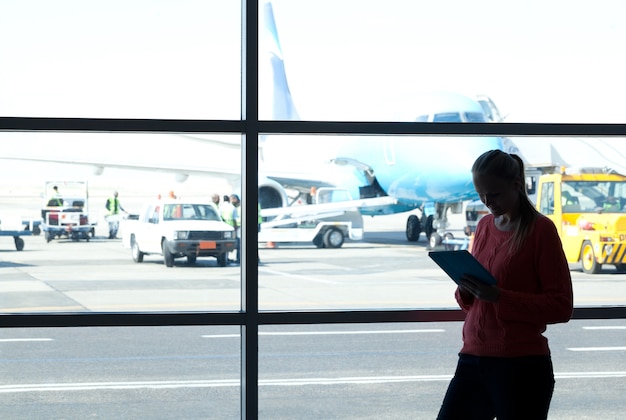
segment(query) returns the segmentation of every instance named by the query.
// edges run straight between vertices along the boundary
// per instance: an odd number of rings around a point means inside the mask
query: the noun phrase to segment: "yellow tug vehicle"
[[[581,262],[583,272],[590,274],[598,274],[604,264],[613,264],[618,271],[626,271],[626,177],[607,168],[582,168],[569,174],[564,168],[559,173],[545,174],[539,177],[537,188],[536,208],[554,222],[560,235],[567,260],[571,263]]]

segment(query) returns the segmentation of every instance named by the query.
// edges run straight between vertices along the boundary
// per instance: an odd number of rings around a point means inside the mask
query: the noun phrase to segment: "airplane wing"
[[[16,160],[21,161],[80,165],[93,167],[94,175],[101,175],[106,168],[140,170],[173,174],[177,182],[183,182],[191,175],[198,175],[224,179],[232,185],[238,184],[241,178],[240,172],[232,168],[209,168],[202,166],[195,166],[179,164],[170,164],[167,166],[160,165],[156,166],[147,162],[121,162],[93,159],[83,159],[73,158],[69,159],[57,158],[51,158],[31,156],[13,156],[0,153],[0,159]]]

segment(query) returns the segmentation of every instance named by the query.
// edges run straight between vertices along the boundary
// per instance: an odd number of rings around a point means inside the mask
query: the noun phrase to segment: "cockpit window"
[[[433,122],[475,122],[473,123],[482,122],[488,122],[484,114],[480,112],[465,112],[461,113],[457,112],[447,112],[445,113],[438,113],[433,115]],[[414,120],[417,122],[429,122],[428,115],[421,115]]]
[[[464,112],[465,120],[468,122],[487,122],[487,121],[484,114],[476,112],[466,112],[465,114]]]
[[[453,112],[455,113],[443,113],[435,114],[433,118],[433,122],[462,122],[461,117],[459,113]]]

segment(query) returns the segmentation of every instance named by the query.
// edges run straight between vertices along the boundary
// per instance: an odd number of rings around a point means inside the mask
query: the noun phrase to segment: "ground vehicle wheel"
[[[621,263],[619,264],[615,264],[615,267],[618,272],[622,273],[626,272],[626,264]]]
[[[217,259],[218,266],[222,267],[226,267],[228,262],[228,255],[227,253],[224,253],[220,254],[216,257]]]
[[[45,236],[44,234],[46,241],[47,242],[49,243],[52,239],[52,236],[50,232],[49,231],[45,231]]]
[[[41,232],[41,230],[39,226],[37,225],[32,227],[34,228],[33,229],[32,234],[35,235],[39,235]]]
[[[582,245],[581,254],[581,261],[583,272],[590,274],[596,274],[600,272],[602,265],[597,263],[594,252],[592,244],[590,241],[584,241]]]
[[[339,248],[343,245],[344,241],[344,236],[342,231],[336,228],[330,228],[324,233],[324,237],[323,241],[326,248]]]
[[[15,246],[17,251],[22,251],[24,247],[24,240],[21,238],[16,236],[14,239]]]
[[[410,215],[407,220],[406,231],[406,236],[408,241],[414,242],[418,241],[421,230],[421,224],[419,218],[415,215]]]
[[[169,250],[165,241],[163,241],[162,246],[162,251],[165,265],[168,267],[173,267],[174,265],[174,257],[172,253]]]
[[[134,262],[139,263],[143,262],[143,259],[145,254],[144,253],[140,251],[138,244],[133,237],[132,239],[131,237],[131,248],[132,258]]]
[[[454,239],[454,235],[450,232],[446,232],[443,236],[443,240],[450,240]],[[455,245],[445,244],[445,250],[458,250],[454,248],[458,247]]]
[[[187,260],[188,264],[194,264],[196,262],[197,258],[197,256],[195,255],[187,255]]]
[[[429,238],[429,245],[431,249],[433,249],[438,246],[442,244],[442,238],[440,234],[436,232],[432,232]]]

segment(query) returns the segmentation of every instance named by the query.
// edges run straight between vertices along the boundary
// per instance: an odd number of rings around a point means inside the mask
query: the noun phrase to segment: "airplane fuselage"
[[[495,137],[460,138],[456,137],[364,137],[343,139],[339,148],[338,155],[347,155],[371,168],[381,189],[388,195],[396,198],[405,211],[422,206],[426,201],[453,203],[477,198],[472,182],[471,167],[475,159],[485,151],[493,149],[502,149],[502,139]],[[355,185],[351,192],[355,198],[363,196],[363,189]],[[362,179],[358,183],[362,184],[366,181]]]

